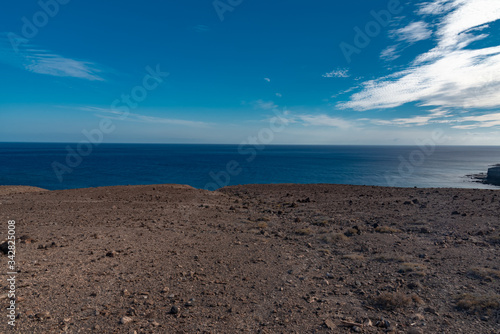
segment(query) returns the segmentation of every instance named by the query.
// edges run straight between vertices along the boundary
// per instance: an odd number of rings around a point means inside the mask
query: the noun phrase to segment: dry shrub
[[[302,228],[304,229],[299,229],[295,230],[295,233],[299,235],[309,235],[313,233],[313,231],[309,228]]]
[[[313,225],[325,227],[329,225],[329,221],[325,220],[321,220],[323,221],[317,221],[312,223]]]
[[[493,244],[500,244],[500,234],[498,235],[492,236],[488,238],[489,242]]]
[[[458,309],[464,310],[476,313],[490,313],[493,311],[500,311],[500,295],[493,294],[489,295],[480,295],[466,294],[462,294],[456,298],[456,305]]]
[[[399,255],[383,254],[373,258],[377,261],[384,262],[404,262],[406,261],[406,257]]]
[[[372,301],[373,305],[379,308],[389,310],[393,310],[404,307],[408,307],[412,301],[412,296],[399,292],[389,293],[391,292],[384,292],[378,296],[374,297]]]
[[[257,227],[261,229],[264,229],[268,227],[268,224],[265,222],[261,222],[257,224]]]
[[[326,234],[321,237],[321,240],[328,243],[335,243],[348,240],[348,237],[346,236],[342,233],[331,232]]]
[[[497,270],[489,268],[485,268],[473,267],[468,272],[469,276],[480,279],[491,280],[494,278],[499,279],[500,279],[500,270]]]
[[[379,233],[401,233],[402,231],[398,229],[392,227],[386,226],[379,226],[377,227],[376,227],[375,231]]]
[[[402,263],[400,267],[399,272],[405,273],[410,272],[419,275],[424,276],[425,274],[425,270],[428,268],[424,265],[419,263],[415,263],[405,262],[406,263]]]
[[[352,253],[353,254],[348,254],[343,256],[343,259],[357,260],[358,261],[365,260],[365,258],[362,254]]]
[[[318,249],[318,252],[322,253],[323,255],[327,255],[331,254],[330,250],[326,249]]]

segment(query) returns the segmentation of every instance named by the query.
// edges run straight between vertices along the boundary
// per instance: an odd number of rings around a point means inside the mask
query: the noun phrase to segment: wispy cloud
[[[461,123],[473,123],[471,124],[466,124],[456,125],[452,128],[463,129],[487,128],[496,126],[500,126],[500,113],[490,113],[490,114],[474,116],[470,116],[459,118],[457,121]]]
[[[480,40],[486,40],[492,32],[487,25],[500,19],[500,2],[496,0],[435,0],[421,5],[417,14],[434,22],[436,46],[415,58],[406,70],[400,71],[378,79],[364,82],[361,91],[352,95],[349,101],[340,103],[338,107],[343,109],[366,110],[381,108],[394,108],[409,103],[415,103],[420,106],[431,106],[454,109],[479,109],[488,110],[500,108],[500,45],[479,48],[477,43],[472,47],[473,43]],[[430,28],[419,23],[420,28],[410,33],[408,27],[398,31],[404,33],[402,39],[414,41],[429,37]],[[418,124],[425,123],[425,117],[413,119]],[[389,57],[394,54],[394,50],[388,48],[385,55]],[[496,124],[494,119],[487,124]]]
[[[322,77],[329,78],[345,78],[350,77],[350,75],[348,69],[339,69],[323,74]]]
[[[432,36],[432,31],[429,29],[428,24],[423,21],[419,21],[417,22],[413,22],[405,27],[395,30],[391,32],[396,39],[400,41],[406,41],[410,43],[414,43],[420,41],[428,39]]]
[[[271,82],[271,79],[266,77],[267,78],[264,78],[265,81],[270,82]]]
[[[45,50],[29,44],[26,40],[22,41],[17,40],[17,53],[12,46],[11,43],[13,37],[4,34],[0,36],[0,62],[21,68],[34,73],[42,74],[60,77],[70,77],[94,81],[103,81],[101,66],[95,63],[87,61],[73,59],[62,56],[47,50]]]
[[[193,30],[199,33],[204,33],[210,31],[210,27],[206,25],[200,24],[195,26],[194,25]]]
[[[428,114],[424,115],[420,115],[404,118],[397,118],[389,120],[371,119],[362,119],[369,121],[374,124],[379,125],[386,125],[403,127],[418,126],[422,126],[427,125],[433,123],[447,123],[452,122],[447,119],[451,116],[447,110],[439,108],[435,108],[437,109],[430,110]]]
[[[88,106],[89,107],[80,107],[79,110],[94,112],[97,116],[120,120],[124,120],[140,122],[155,123],[178,125],[190,127],[207,127],[211,124],[204,122],[179,119],[175,119],[159,117],[145,115],[134,113],[124,113],[110,109],[105,108]]]
[[[342,128],[344,129],[353,127],[353,123],[342,118],[338,117],[333,117],[323,114],[319,115],[299,115],[295,117],[302,121],[304,125],[309,126],[316,126],[331,127]]]
[[[386,48],[381,52],[380,56],[382,59],[390,61],[399,58],[400,56],[398,53],[398,46],[400,45],[391,45]]]

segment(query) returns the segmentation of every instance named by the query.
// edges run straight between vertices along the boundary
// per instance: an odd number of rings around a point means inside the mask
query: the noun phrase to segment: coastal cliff
[[[488,171],[486,181],[487,183],[500,186],[500,165],[497,165],[497,166],[489,168]]]

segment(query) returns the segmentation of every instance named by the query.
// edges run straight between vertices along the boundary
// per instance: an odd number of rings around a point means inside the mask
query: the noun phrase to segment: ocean
[[[500,147],[414,146],[259,146],[176,144],[115,144],[85,145],[54,143],[0,143],[0,185],[31,185],[51,190],[121,185],[158,184],[168,183],[185,184],[211,190],[227,185],[262,183],[324,183],[408,187],[444,187],[496,189],[500,188],[475,182],[468,175],[486,172],[489,166],[500,163]]]

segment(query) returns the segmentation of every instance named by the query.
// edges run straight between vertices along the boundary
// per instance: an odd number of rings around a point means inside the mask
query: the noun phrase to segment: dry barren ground
[[[14,329],[7,324],[7,256],[1,254],[1,304],[0,332],[33,333],[387,333],[500,333],[500,192],[491,190],[435,189],[405,189],[336,185],[256,185],[229,187],[213,192],[176,185],[152,185],[53,191],[0,187],[0,231],[2,239],[7,238],[7,220],[16,220],[17,316]]]

